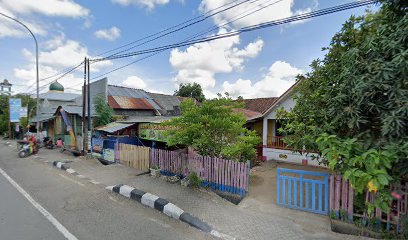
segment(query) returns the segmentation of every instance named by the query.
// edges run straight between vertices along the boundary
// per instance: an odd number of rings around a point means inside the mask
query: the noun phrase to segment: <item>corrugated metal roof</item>
[[[121,96],[131,98],[144,98],[148,102],[154,107],[154,109],[160,110],[161,108],[159,105],[154,102],[152,98],[148,93],[141,89],[136,89],[125,87],[120,86],[108,85],[108,90],[107,88],[108,96]]]
[[[160,123],[165,121],[176,117],[178,116],[135,116],[131,117],[127,118],[129,119],[119,121],[117,122],[126,123]]]
[[[106,125],[95,128],[97,130],[106,132],[111,133],[113,133],[120,130],[124,129],[133,125],[135,124],[133,123],[128,124],[124,123],[114,122]]]
[[[35,116],[28,121],[31,123],[36,123],[37,121],[41,122],[49,120],[54,118],[55,116],[47,114],[45,115],[40,115],[40,116],[38,119],[37,116]]]
[[[44,99],[62,101],[74,101],[78,96],[82,96],[79,94],[70,93],[60,92],[48,92],[40,94],[40,99]]]
[[[161,106],[167,111],[170,111],[174,109],[174,107],[180,106],[180,102],[181,103],[177,96],[160,94],[154,93],[149,93],[151,97],[152,98]]]
[[[142,98],[133,98],[122,96],[108,96],[108,105],[114,109],[133,109],[138,110],[136,109],[143,110],[154,110],[154,108],[146,99]]]

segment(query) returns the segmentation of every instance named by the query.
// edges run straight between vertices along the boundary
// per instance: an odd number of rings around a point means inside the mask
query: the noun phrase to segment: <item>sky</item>
[[[245,2],[235,7],[207,18],[201,22],[153,41],[140,45],[143,41],[136,42],[141,46],[129,45],[116,51],[132,47],[131,51],[143,50],[177,42],[205,33],[201,37],[230,32],[240,28],[350,2],[350,0],[323,1],[317,0],[240,0],[102,0],[95,1],[74,0],[0,0],[0,12],[16,18],[27,25],[34,32],[39,44],[40,80],[40,92],[48,91],[48,85],[58,77],[45,79],[78,64],[86,57],[93,59],[104,55],[100,54],[133,42],[211,11],[215,13],[224,5],[231,6]],[[306,73],[312,60],[325,56],[322,48],[328,46],[333,35],[340,30],[342,25],[350,16],[363,14],[366,8],[363,7],[307,20],[263,29],[227,38],[164,51],[150,57],[145,55],[120,59],[91,63],[91,79],[96,80],[106,76],[110,84],[144,89],[148,91],[169,94],[173,94],[180,84],[197,82],[201,85],[207,98],[213,98],[218,93],[228,92],[233,97],[241,96],[245,98],[278,97],[294,83],[296,75]],[[12,91],[32,94],[36,91],[35,73],[35,47],[33,39],[26,30],[17,24],[0,16],[0,79],[6,78],[14,85]],[[58,80],[65,88],[65,91],[79,93],[83,82],[83,66]],[[105,75],[112,70],[131,63],[135,63]]]

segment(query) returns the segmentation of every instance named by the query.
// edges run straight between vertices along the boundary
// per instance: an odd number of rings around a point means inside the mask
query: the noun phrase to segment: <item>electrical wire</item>
[[[234,0],[208,11],[201,15],[187,20],[158,32],[154,33],[131,42],[126,44],[104,52],[97,54],[96,57],[98,57],[129,46],[141,41],[160,35],[152,40],[146,42],[138,45],[139,46],[152,41],[168,35],[175,32],[180,31],[180,30],[201,22],[209,18],[210,17],[220,13],[238,6],[246,2],[253,1],[259,1],[257,0],[245,0],[241,2],[220,11],[215,13],[210,14],[210,13],[222,8],[226,7],[241,0]],[[49,76],[39,79],[42,81],[61,75],[73,68],[77,65],[72,66],[67,68],[54,75]],[[161,34],[171,30],[177,28],[178,26],[179,28],[170,32],[171,33]],[[182,25],[189,23],[187,26]],[[196,22],[190,23],[192,21]]]
[[[376,3],[372,0],[367,0],[365,1],[361,1],[349,3],[307,13],[297,15],[290,17],[280,19],[250,26],[244,27],[239,30],[207,37],[195,40],[181,42],[173,44],[147,49],[125,54],[117,55],[110,57],[91,59],[92,62],[97,62],[135,56],[165,50],[201,43],[234,36],[244,33],[264,28],[280,25],[292,22],[304,20],[333,13],[350,9]]]

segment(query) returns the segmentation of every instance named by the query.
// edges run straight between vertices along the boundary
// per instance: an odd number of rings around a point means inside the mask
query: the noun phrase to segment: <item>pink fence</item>
[[[362,213],[356,213],[356,209],[354,209],[355,195],[354,190],[347,180],[346,180],[340,175],[330,175],[330,183],[329,206],[332,214],[338,219],[349,222],[353,222],[353,218],[361,218],[363,225],[367,225],[368,219],[366,212]],[[385,223],[385,230],[389,231],[392,230],[400,234],[402,230],[401,220],[408,217],[408,183],[403,184],[397,184],[390,187],[393,198],[390,211],[386,212],[382,212],[380,208],[375,208],[373,217],[377,220],[376,226],[377,230],[381,231]],[[365,202],[374,203],[377,193],[365,191]]]
[[[207,157],[196,155],[195,156],[159,149],[155,149],[151,151],[150,164],[158,166],[163,174],[171,175],[175,174],[183,177],[187,176],[192,172],[196,172],[199,177],[203,180],[203,186],[207,186],[217,190],[229,192],[243,196],[245,195],[249,188],[249,184],[250,162],[238,162],[216,158]]]

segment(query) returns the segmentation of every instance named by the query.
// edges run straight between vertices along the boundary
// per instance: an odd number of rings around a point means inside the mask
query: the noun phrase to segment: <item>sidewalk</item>
[[[330,231],[330,227],[328,217],[279,207],[273,203],[269,203],[258,199],[250,194],[237,206],[221,198],[214,193],[205,189],[195,189],[183,187],[178,184],[172,184],[158,178],[154,178],[147,175],[138,175],[142,172],[117,164],[105,166],[93,159],[75,158],[65,155],[60,155],[60,160],[66,160],[73,161],[68,164],[80,174],[107,185],[125,184],[136,188],[159,196],[166,199],[180,207],[184,210],[210,224],[213,228],[223,232],[239,239],[358,239],[357,237],[337,234]]]

